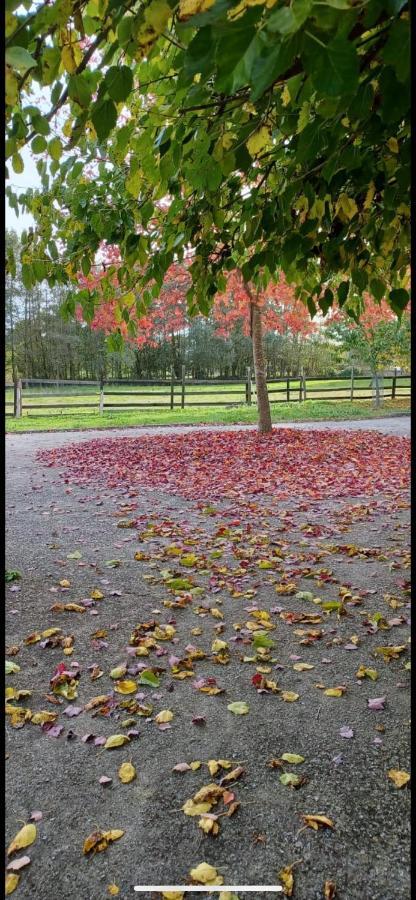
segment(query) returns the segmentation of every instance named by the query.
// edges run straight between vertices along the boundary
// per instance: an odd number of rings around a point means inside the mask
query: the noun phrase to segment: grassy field
[[[234,424],[255,423],[257,419],[256,405],[231,408],[217,407],[200,408],[192,407],[181,409],[153,409],[117,410],[105,412],[100,416],[97,409],[82,413],[75,411],[48,415],[44,414],[25,416],[20,419],[6,418],[6,432],[13,432],[103,429],[119,427],[195,424]],[[281,403],[272,405],[272,418],[274,422],[334,420],[380,417],[394,413],[410,413],[410,400],[406,399],[386,400],[379,409],[375,409],[371,401],[365,401],[307,400],[301,403]]]

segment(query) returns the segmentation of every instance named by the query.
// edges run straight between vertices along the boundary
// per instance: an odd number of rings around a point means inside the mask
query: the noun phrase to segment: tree
[[[294,333],[310,334],[314,329],[306,308],[294,297],[294,293],[282,276],[276,284],[269,284],[263,292],[247,283],[239,271],[233,271],[226,276],[224,292],[216,296],[211,315],[216,327],[217,334],[228,335],[237,322],[241,322],[246,334],[251,336],[259,415],[259,431],[271,430],[271,417],[267,386],[267,369],[263,341],[263,325],[270,331],[283,332],[289,329]],[[184,332],[190,322],[186,315],[186,292],[191,282],[187,265],[172,264],[167,272],[160,292],[143,315],[134,314],[122,320],[124,311],[117,297],[110,301],[104,300],[95,309],[92,327],[97,328],[120,338],[135,335],[134,339],[139,347],[146,345],[155,346],[161,341],[169,340],[172,348],[172,366],[177,378],[180,374],[180,363],[178,353],[178,332]],[[113,248],[105,248],[103,268],[93,275],[79,276],[80,285],[98,291],[108,265],[120,265],[119,253]],[[116,271],[113,276],[114,293],[117,294],[118,277]],[[82,318],[82,308],[78,309],[78,316]]]
[[[338,320],[328,326],[328,332],[340,341],[342,347],[349,355],[351,362],[368,368],[375,378],[376,394],[376,406],[380,404],[379,380],[378,376],[384,369],[403,365],[407,368],[410,362],[410,319],[406,314],[400,323],[385,302],[378,306],[368,297],[365,312],[362,316],[359,324],[353,324],[340,316]]]
[[[118,274],[125,298],[139,287],[140,303],[148,303],[172,264],[191,252],[189,310],[208,312],[215,294],[223,289],[223,272],[239,268],[252,293],[266,285],[281,267],[312,315],[329,309],[336,301],[355,317],[362,309],[366,290],[378,301],[384,297],[399,316],[408,302],[409,188],[410,156],[409,123],[409,12],[406,0],[322,0],[291,0],[286,5],[252,0],[108,0],[77,0],[31,5],[9,0],[7,7],[6,91],[8,130],[6,152],[14,172],[22,171],[21,146],[30,142],[42,179],[42,192],[8,190],[9,202],[33,212],[38,227],[26,237],[24,278],[28,285],[46,277],[51,284],[76,282],[77,271],[90,272],[102,239],[118,246],[123,262]],[[79,301],[92,319],[95,294],[86,290],[74,294],[67,307],[73,311]],[[42,96],[42,106],[50,104],[44,113],[32,97]],[[108,273],[108,297],[112,289],[112,273]],[[59,137],[50,129],[57,122]],[[140,276],[133,265],[140,261]]]

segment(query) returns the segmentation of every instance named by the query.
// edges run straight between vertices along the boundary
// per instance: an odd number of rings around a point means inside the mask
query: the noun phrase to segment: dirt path
[[[20,665],[20,672],[6,677],[7,686],[34,691],[32,697],[15,705],[58,713],[57,725],[64,728],[56,737],[29,721],[20,729],[7,724],[7,841],[35,809],[42,812],[36,843],[25,851],[32,859],[14,895],[23,900],[102,900],[113,882],[119,886],[121,900],[135,896],[133,884],[185,883],[190,869],[204,861],[217,867],[226,884],[278,884],[278,871],[296,861],[293,900],[322,900],[324,880],[335,880],[341,900],[410,900],[408,841],[409,789],[397,789],[386,775],[390,769],[409,770],[408,619],[408,498],[375,496],[310,503],[277,503],[269,496],[252,505],[250,523],[238,518],[230,502],[216,503],[216,511],[208,516],[193,502],[157,489],[129,492],[91,483],[87,488],[63,482],[55,468],[44,468],[35,460],[35,450],[119,434],[97,433],[13,435],[7,437],[7,568],[22,571],[18,591],[6,587],[7,647],[19,646],[17,655],[5,657]],[[208,772],[207,760],[229,760],[246,771],[230,786],[240,806],[232,817],[221,817],[219,836],[205,835],[198,825],[199,817],[186,816],[180,807],[202,787],[221,778]],[[109,672],[120,664],[131,667],[125,678],[138,680],[142,664],[163,669],[158,687],[141,686],[139,703],[154,706],[147,717],[110,704],[106,714],[83,708],[92,698],[115,691]],[[176,628],[173,641],[156,641],[161,651],[137,658],[128,642],[136,625],[153,621]],[[57,707],[47,699],[54,670],[60,662],[79,663],[78,697]],[[181,591],[168,588],[166,571],[179,569],[172,545],[199,558],[181,573],[202,589],[181,607],[171,607]],[[257,656],[244,623],[256,620],[256,609],[269,612],[275,646],[254,663],[241,660]],[[82,853],[84,839],[96,829],[123,829],[123,838],[89,860]],[[64,656],[62,648],[23,642],[30,634],[54,627],[74,638],[72,655]],[[340,587],[350,585],[344,616],[326,612],[294,592],[308,592],[324,601],[340,601]],[[388,429],[388,433],[408,434],[407,419],[348,423],[349,429]],[[127,746],[107,751],[90,739],[128,732],[133,732]],[[258,667],[268,670],[263,677],[277,682],[279,693],[258,693],[251,680]],[[335,826],[317,832],[303,827],[302,814],[325,814]],[[193,682],[213,676],[225,693],[212,696],[193,686]],[[122,785],[116,772],[127,759],[136,765],[137,779]],[[406,647],[389,664],[374,653],[380,644]],[[227,641],[230,663],[213,662],[212,641]],[[175,679],[171,655],[193,667],[194,677]],[[279,782],[284,770],[307,778],[297,790]],[[163,708],[174,712],[170,728],[160,730],[153,717]],[[276,593],[281,563],[296,591]],[[268,765],[285,753],[301,754],[303,764]],[[85,602],[85,614],[50,609],[56,604]],[[235,716],[227,708],[232,701],[248,702],[249,715]],[[196,771],[171,772],[176,763],[201,761]],[[377,681],[355,675],[360,665],[377,670]],[[342,697],[325,696],[324,688],[345,686]],[[380,711],[368,709],[368,699],[386,697]],[[319,624],[289,618],[322,614]],[[284,702],[281,690],[299,694],[296,702]],[[328,428],[330,423],[306,423],[298,428]],[[105,596],[92,604],[87,600],[97,588]],[[118,523],[136,519],[136,528],[120,529]],[[80,708],[79,716],[67,717],[64,709]],[[195,645],[207,656],[191,660]],[[137,429],[156,436],[168,429]],[[107,787],[98,783],[102,774],[113,780]],[[294,670],[299,661],[315,668]],[[345,550],[346,544],[359,549],[351,556]],[[377,627],[377,612],[388,627]],[[130,428],[119,435],[135,436]],[[260,569],[259,560],[272,563]],[[345,422],[333,426],[345,431]]]

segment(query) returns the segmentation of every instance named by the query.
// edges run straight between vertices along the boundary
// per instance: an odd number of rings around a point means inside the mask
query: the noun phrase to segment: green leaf
[[[264,92],[280,75],[286,71],[292,60],[295,54],[295,43],[292,39],[288,41],[278,42],[273,41],[273,45],[262,53],[255,61],[252,67],[250,75],[250,82],[252,86],[250,97],[254,101],[261,97]]]
[[[361,292],[366,288],[368,282],[368,278],[367,274],[364,269],[353,268],[351,272],[351,277],[353,284],[355,284]]]
[[[275,642],[268,636],[266,632],[258,631],[254,632],[253,639],[253,643],[256,648],[259,647],[273,648],[275,646]]]
[[[147,685],[153,687],[159,687],[160,681],[156,674],[149,670],[143,670],[140,674],[138,681],[139,684]]]
[[[55,137],[49,142],[48,146],[48,150],[49,154],[53,160],[58,162],[62,154],[63,150],[62,144],[59,138]]]
[[[348,296],[350,283],[347,281],[342,281],[337,290],[338,302],[340,307],[342,307],[346,301]]]
[[[24,170],[24,163],[22,158],[20,154],[19,153],[15,153],[12,157],[12,165],[13,171],[17,174],[21,174]]]
[[[391,307],[398,317],[400,319],[404,310],[408,304],[410,299],[408,291],[404,289],[400,288],[401,289],[393,289],[389,294],[389,301]]]
[[[20,579],[22,577],[20,572],[16,570],[6,570],[5,573],[5,581],[6,583],[10,583]]]
[[[302,756],[297,754],[289,753],[285,753],[280,756],[282,760],[291,764],[300,764],[304,762],[305,760],[306,759]]]
[[[227,709],[236,715],[243,715],[249,713],[249,707],[247,703],[241,701],[237,701],[231,703],[227,705]]]
[[[333,292],[327,288],[323,296],[318,301],[321,310],[324,316],[327,314],[328,310],[332,307],[333,303]]]
[[[50,127],[47,119],[43,116],[38,113],[32,116],[32,126],[34,130],[38,133],[42,135],[48,135],[50,131]]]
[[[291,773],[287,772],[289,773],[284,773],[280,775],[279,779],[282,784],[286,786],[293,786],[295,787],[299,785],[301,781],[301,776],[294,774],[296,773]]]
[[[386,291],[386,285],[380,278],[374,278],[370,280],[369,288],[371,293],[377,302],[380,302],[384,298]]]
[[[9,660],[5,662],[5,673],[6,675],[11,674],[15,674],[19,672],[20,672],[20,667],[19,665]]]
[[[284,36],[295,33],[303,24],[308,17],[312,7],[312,0],[293,0],[291,6],[284,6],[273,13],[266,21],[265,26],[269,32],[278,32]]]
[[[314,40],[306,35],[302,59],[306,70],[310,76],[313,84],[319,94],[323,94],[330,97],[336,97],[355,93],[358,83],[359,65],[357,53],[352,43],[342,37],[336,37],[326,45],[318,46],[323,42]]]
[[[117,120],[117,110],[112,100],[106,100],[100,102],[94,106],[91,116],[92,121],[97,134],[98,140],[101,142],[106,139],[116,124]]]
[[[37,62],[24,47],[17,46],[14,46],[6,48],[6,63],[19,71],[25,73],[27,70],[37,66]]]
[[[42,135],[36,135],[32,141],[30,147],[31,145],[31,150],[35,155],[44,152],[47,148],[47,143],[45,139]]]
[[[104,79],[104,84],[110,97],[117,103],[126,100],[131,92],[133,87],[133,71],[127,66],[113,66],[108,69]]]
[[[69,76],[68,85],[68,89],[69,97],[76,102],[80,106],[85,108],[88,107],[91,99],[92,91],[92,87],[83,73]]]
[[[397,78],[400,82],[405,82],[409,76],[410,66],[410,22],[400,19],[394,23],[390,30],[388,39],[383,50],[383,58],[386,63],[392,66],[395,71]]]

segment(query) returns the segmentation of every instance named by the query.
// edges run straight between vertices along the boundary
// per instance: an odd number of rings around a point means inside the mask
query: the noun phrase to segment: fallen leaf
[[[403,770],[389,769],[387,774],[397,788],[401,788],[407,784],[410,780],[410,774]]]
[[[300,695],[296,693],[291,691],[282,691],[281,696],[284,701],[289,702],[294,702],[298,700]]]
[[[324,900],[335,900],[336,894],[336,885],[334,881],[330,880],[326,880],[324,884]]]
[[[115,830],[105,831],[98,830],[92,833],[85,839],[83,847],[83,853],[87,855],[92,852],[94,854],[106,850],[109,844],[114,841],[119,839],[124,835],[124,831],[116,828]]]
[[[304,822],[305,826],[310,827],[316,831],[320,828],[323,827],[335,828],[333,821],[324,815],[322,814],[318,814],[314,815],[310,814],[302,814],[302,818]]]
[[[129,736],[118,734],[116,734],[109,737],[106,741],[104,745],[104,749],[111,749],[122,746],[130,741]]]
[[[289,753],[285,753],[280,756],[282,760],[291,764],[300,764],[304,762],[305,758],[302,756],[297,754]]]
[[[165,710],[161,710],[155,717],[155,722],[158,724],[166,723],[172,721],[174,717],[174,715],[172,711],[167,709]]]
[[[243,715],[249,713],[249,707],[247,703],[242,701],[237,701],[227,705],[227,709],[236,715]]]
[[[283,887],[283,891],[284,895],[288,897],[292,897],[293,889],[294,886],[293,865],[288,865],[281,869],[278,874],[279,881],[280,881]]]
[[[129,783],[136,778],[136,770],[132,763],[128,762],[124,762],[119,768],[118,773],[119,778],[122,783]]]
[[[219,885],[223,884],[224,880],[222,876],[218,874],[217,870],[212,866],[206,863],[202,863],[190,871],[190,876],[193,883],[205,885]]]
[[[36,840],[37,834],[37,830],[34,824],[29,823],[23,826],[23,827],[17,834],[9,846],[7,853],[9,856],[13,853],[30,846]]]
[[[20,875],[13,873],[7,873],[5,879],[5,895],[7,896],[13,893],[17,887],[19,883],[20,879]]]
[[[384,710],[384,705],[386,701],[386,697],[384,695],[384,697],[369,699],[367,700],[368,708],[374,710]]]
[[[24,856],[11,862],[7,866],[7,871],[11,871],[15,872],[26,866],[30,864],[31,861],[29,856]]]

